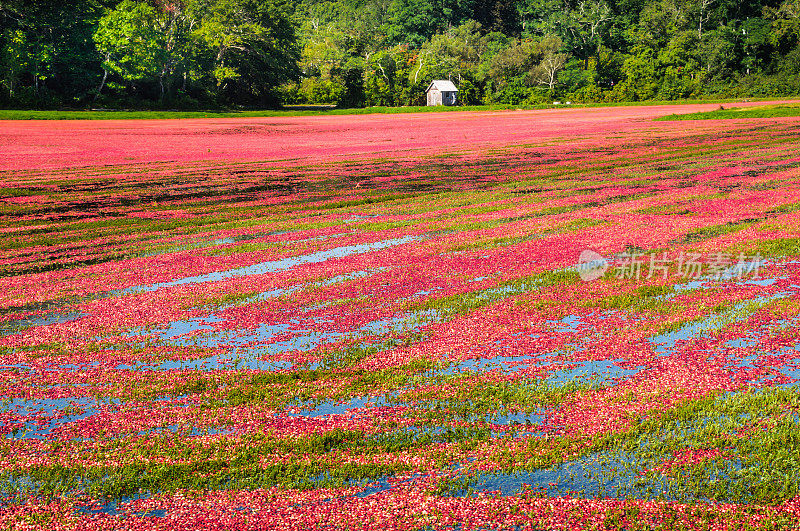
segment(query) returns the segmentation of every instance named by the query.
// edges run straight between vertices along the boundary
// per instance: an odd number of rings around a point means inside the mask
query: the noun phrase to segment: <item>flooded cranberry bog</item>
[[[653,121],[656,117],[697,107],[622,107],[544,111],[172,121],[1,123],[0,128],[0,433],[0,526],[12,529],[485,529],[792,529],[800,525],[800,329],[800,118],[680,122]]]

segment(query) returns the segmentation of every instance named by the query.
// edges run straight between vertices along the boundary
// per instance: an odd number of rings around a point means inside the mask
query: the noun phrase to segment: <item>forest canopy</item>
[[[558,99],[579,102],[666,100],[705,96],[787,96],[800,94],[800,0],[457,0],[450,2],[433,0],[189,0],[0,0],[0,105],[7,107],[166,107],[197,108],[327,103],[343,106],[391,106],[424,104],[424,90],[432,79],[451,79],[459,88],[460,104],[534,104]]]

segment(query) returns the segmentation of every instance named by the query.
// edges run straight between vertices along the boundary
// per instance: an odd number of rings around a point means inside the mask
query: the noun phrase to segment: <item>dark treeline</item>
[[[156,107],[269,106],[284,103],[334,103],[343,106],[424,104],[424,89],[431,79],[451,79],[458,85],[461,104],[501,103],[514,104],[547,102],[556,99],[578,102],[662,100],[704,96],[779,96],[800,94],[800,0],[458,0],[450,2],[431,0],[227,0],[0,0],[0,105],[22,107]]]

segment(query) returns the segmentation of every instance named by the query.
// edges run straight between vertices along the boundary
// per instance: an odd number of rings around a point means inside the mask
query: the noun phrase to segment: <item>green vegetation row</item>
[[[733,108],[725,109],[722,105],[718,110],[706,112],[702,112],[679,115],[674,114],[657,119],[663,121],[702,120],[735,119],[779,118],[800,116],[800,107],[789,105],[783,105],[781,106],[769,106],[754,108]]]

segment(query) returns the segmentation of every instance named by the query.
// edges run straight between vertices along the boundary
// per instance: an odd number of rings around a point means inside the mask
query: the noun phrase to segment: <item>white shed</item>
[[[426,91],[427,97],[427,106],[433,106],[440,105],[451,106],[456,104],[458,88],[449,80],[435,80],[431,82]]]

